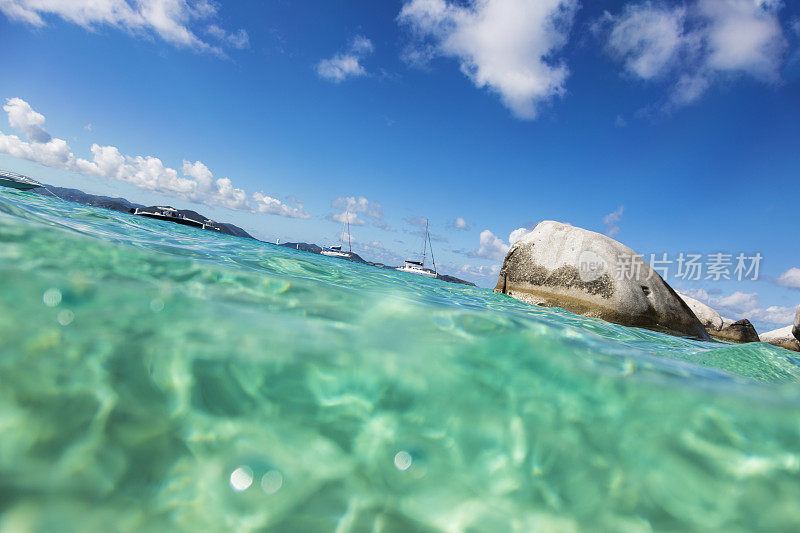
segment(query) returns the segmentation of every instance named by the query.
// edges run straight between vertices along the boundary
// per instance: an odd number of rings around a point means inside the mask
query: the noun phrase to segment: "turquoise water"
[[[0,533],[30,531],[575,531],[796,530],[800,525],[800,367],[790,352],[760,344],[734,346],[690,340],[579,317],[558,309],[537,308],[491,292],[343,261],[10,190],[0,192]]]

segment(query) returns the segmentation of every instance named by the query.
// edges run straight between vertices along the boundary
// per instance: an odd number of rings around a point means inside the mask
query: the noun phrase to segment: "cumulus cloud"
[[[125,0],[101,0],[97,1],[75,0],[48,1],[39,0],[1,0],[0,11],[10,19],[40,27],[46,26],[48,18],[57,17],[92,31],[101,26],[108,26],[122,29],[133,35],[154,34],[172,45],[224,55],[222,49],[199,38],[195,27],[216,18],[216,4],[208,0],[139,0],[132,3]],[[249,42],[245,31],[239,30],[232,34],[212,24],[220,31],[208,29],[208,33],[218,38],[221,44],[241,48]]]
[[[476,257],[480,257],[498,261],[502,261],[509,249],[509,245],[501,239],[493,234],[490,230],[486,229],[481,232],[479,238],[479,247],[472,255]]]
[[[291,206],[286,204],[275,198],[268,196],[261,192],[257,192],[252,195],[253,199],[256,203],[256,212],[265,213],[277,215],[290,218],[301,218],[306,219],[311,217],[303,208],[302,205]]]
[[[776,281],[778,285],[790,288],[796,289],[800,289],[800,268],[793,267],[783,273],[779,277]]]
[[[64,140],[60,139],[52,138],[46,143],[33,142],[27,142],[14,135],[7,135],[0,132],[0,153],[21,159],[39,163],[54,168],[68,168],[74,161],[74,156],[69,146]]]
[[[605,230],[605,234],[609,236],[609,237],[613,236],[619,232],[620,228],[618,224],[623,219],[624,206],[620,206],[614,211],[604,216],[602,220],[606,226]]]
[[[335,83],[339,83],[348,78],[354,77],[367,76],[367,71],[361,63],[365,57],[372,53],[374,49],[372,42],[367,38],[363,36],[357,36],[351,42],[345,52],[337,54],[330,58],[321,60],[316,67],[317,74],[322,78]]]
[[[33,110],[28,103],[19,98],[9,98],[2,109],[7,113],[9,125],[20,132],[32,141],[39,143],[46,143],[52,139],[44,128],[45,118],[43,115]]]
[[[383,219],[383,211],[381,207],[377,202],[371,201],[363,196],[349,196],[345,197],[339,197],[332,202],[331,206],[342,211],[330,214],[326,219],[341,223],[349,222],[350,225],[361,226],[368,224],[366,219],[371,221],[373,226],[383,229],[388,229],[388,226]]]
[[[497,261],[502,261],[512,245],[524,237],[533,230],[525,227],[520,227],[509,234],[507,243],[487,229],[483,230],[479,236],[479,245],[477,249],[469,251],[465,250],[456,250],[457,253],[461,253],[473,258],[482,258]]]
[[[0,132],[0,153],[55,168],[63,169],[98,178],[122,181],[142,189],[182,198],[195,202],[224,207],[229,209],[261,212],[296,218],[309,218],[301,205],[290,206],[259,192],[251,196],[242,189],[234,187],[229,177],[215,179],[210,169],[200,161],[183,161],[181,172],[168,166],[159,158],[152,156],[133,156],[122,154],[117,147],[92,144],[89,159],[76,157],[65,140],[53,137],[44,129],[45,117],[32,109],[28,103],[18,98],[10,98],[2,108],[7,112],[9,124],[25,136],[25,140],[16,135]],[[250,198],[256,203],[251,205]]]
[[[470,275],[480,277],[486,277],[497,276],[500,270],[500,264],[488,265],[474,265],[464,264],[458,269],[461,274]]]
[[[457,217],[453,223],[453,227],[456,229],[461,230],[468,230],[469,226],[465,219],[461,217]]]
[[[478,88],[486,88],[499,95],[504,104],[519,118],[534,119],[541,104],[564,94],[569,68],[555,57],[566,43],[579,0],[470,0],[463,2],[444,0],[410,0],[405,2],[398,17],[399,23],[410,30],[413,40],[405,55],[413,63],[424,63],[435,55],[453,58],[459,62],[461,70]]]
[[[510,233],[509,238],[509,245],[512,245],[524,237],[532,231],[531,229],[524,227],[520,227]]]
[[[607,13],[596,26],[606,37],[606,48],[610,55],[622,63],[626,73],[643,80],[665,79],[671,86],[667,107],[686,105],[699,99],[714,82],[726,75],[746,75],[765,82],[777,82],[787,43],[778,16],[782,2],[771,0],[696,0],[682,5],[665,5],[646,2],[628,5],[617,16]]]
[[[683,29],[686,9],[682,7],[671,8],[655,6],[649,3],[636,5],[628,5],[623,13],[615,18],[607,13],[608,20],[612,22],[612,28],[607,40],[607,48],[613,55],[622,60],[627,71],[643,79],[650,79],[662,73],[676,57],[684,42]]]
[[[744,293],[739,291],[726,296],[712,296],[706,291],[702,289],[690,289],[682,292],[708,305],[724,316],[738,320],[747,319],[753,322],[760,322],[781,325],[791,324],[794,319],[796,308],[780,306],[774,306],[762,307],[757,293]]]

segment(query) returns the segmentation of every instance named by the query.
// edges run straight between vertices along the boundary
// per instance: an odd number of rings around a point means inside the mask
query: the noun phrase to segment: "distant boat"
[[[169,206],[153,206],[155,207],[137,208],[130,210],[133,214],[155,219],[159,220],[163,220],[183,225],[217,231],[222,231],[216,224],[216,223],[210,220],[201,221],[193,219],[180,212],[179,210]]]
[[[345,223],[348,240],[348,251],[343,251],[343,242],[341,242],[341,233],[340,236],[340,245],[324,246],[322,247],[321,254],[332,257],[348,258],[349,259],[352,255],[351,238],[349,222],[349,213],[345,212]]]
[[[428,231],[428,221],[426,218],[426,223],[424,241],[422,257],[421,261],[409,260],[405,260],[403,267],[397,267],[396,270],[409,273],[420,275],[427,277],[436,278],[437,276],[435,261],[433,254],[432,245]],[[429,243],[431,248],[431,256],[433,263],[433,269],[425,268],[426,250]]]
[[[4,170],[0,170],[0,186],[12,188],[20,190],[27,190],[39,187],[42,187],[42,184],[32,178],[13,172]]]

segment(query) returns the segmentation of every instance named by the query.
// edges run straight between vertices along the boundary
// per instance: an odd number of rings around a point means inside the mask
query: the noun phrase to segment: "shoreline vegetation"
[[[78,189],[57,187],[43,184],[43,187],[31,188],[30,192],[45,196],[56,197],[60,199],[130,214],[136,210],[148,207],[142,204],[132,202],[122,197],[113,197],[89,194]],[[214,228],[223,234],[256,240],[260,242],[268,242],[257,239],[242,228],[230,223],[214,222]],[[301,242],[288,242],[277,245],[311,253],[321,254],[322,247],[316,244]],[[397,267],[377,262],[372,262],[364,259],[355,252],[346,257],[340,258],[379,268],[392,269]],[[453,276],[443,274],[438,274],[436,278],[446,282],[471,286],[477,286],[473,283]],[[208,219],[203,215],[193,210],[178,210],[179,213],[185,217],[202,222]]]

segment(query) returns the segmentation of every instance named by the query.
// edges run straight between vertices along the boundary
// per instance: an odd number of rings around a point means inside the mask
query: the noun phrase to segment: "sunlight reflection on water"
[[[532,307],[487,290],[447,284],[253,241],[218,235],[24,193],[0,191],[0,404],[0,531],[97,530],[144,531],[183,530],[399,531],[794,530],[800,526],[798,367],[790,353],[761,343],[733,346],[685,339],[579,317],[562,310]]]

